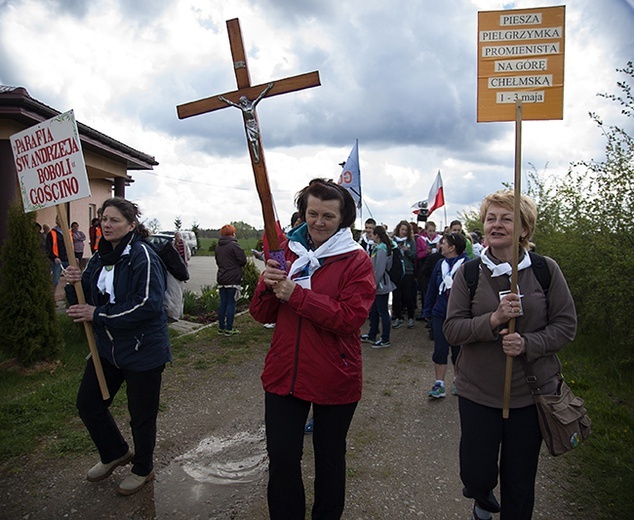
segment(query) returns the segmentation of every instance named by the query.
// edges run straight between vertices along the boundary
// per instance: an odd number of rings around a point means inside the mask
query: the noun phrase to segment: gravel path
[[[96,461],[95,453],[55,459],[36,454],[22,458],[19,467],[0,467],[0,518],[25,520],[46,519],[100,519],[113,518],[144,519],[266,519],[266,461],[263,436],[263,395],[259,378],[262,362],[271,331],[262,328],[262,352],[242,363],[183,369],[176,358],[174,365],[165,372],[163,398],[164,408],[159,417],[159,435],[156,453],[156,480],[132,497],[117,496],[116,486],[128,469],[120,467],[110,479],[92,484],[84,479],[85,471]],[[469,519],[471,502],[461,496],[461,485],[458,475],[458,451],[459,429],[456,397],[449,395],[443,399],[431,401],[425,396],[433,382],[432,347],[423,324],[417,321],[415,328],[392,331],[392,348],[376,349],[364,345],[364,395],[351,426],[348,445],[348,494],[344,520],[392,519]],[[556,460],[543,453],[540,466],[535,519],[574,518],[579,516],[574,505],[565,503],[559,476],[565,472],[565,459]],[[312,438],[306,435],[304,471],[309,507],[312,494]],[[238,342],[239,338],[214,338],[203,348],[222,349],[222,341]]]

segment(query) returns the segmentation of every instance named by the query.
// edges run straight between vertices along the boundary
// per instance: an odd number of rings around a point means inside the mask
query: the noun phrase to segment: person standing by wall
[[[84,232],[79,230],[79,224],[76,222],[72,222],[70,231],[73,243],[74,251],[74,255],[77,261],[77,266],[83,267],[83,258],[86,236]]]
[[[96,217],[92,219],[90,228],[89,229],[90,244],[91,254],[95,254],[98,250],[98,245],[100,240],[102,236],[102,233],[100,225],[100,219]]]
[[[221,236],[215,250],[215,257],[218,267],[217,282],[220,299],[220,306],[218,312],[218,334],[229,336],[240,333],[233,325],[236,307],[236,302],[240,296],[242,277],[242,268],[247,264],[247,258],[245,252],[238,243],[236,237],[236,228],[230,223],[221,228]]]
[[[103,236],[97,253],[91,257],[83,274],[79,268],[71,266],[67,269],[66,278],[69,283],[81,282],[86,298],[86,304],[78,304],[74,286],[66,285],[66,292],[70,305],[66,313],[76,322],[92,321],[97,347],[111,398],[103,401],[92,358],[88,359],[77,397],[77,407],[80,416],[99,452],[100,461],[88,470],[87,479],[92,482],[98,482],[110,476],[117,467],[132,462],[131,472],[119,485],[118,492],[123,495],[132,495],[154,478],[153,454],[155,446],[162,374],[166,363],[171,361],[171,350],[166,316],[163,305],[166,282],[165,267],[151,245],[144,241],[150,234],[139,221],[140,212],[134,203],[119,197],[114,197],[103,202],[101,224]],[[114,398],[125,381],[134,449],[134,454],[130,449],[109,409]]]
[[[57,287],[59,283],[62,270],[68,267],[69,263],[62,230],[61,230],[58,217],[56,217],[56,225],[48,234],[46,238],[46,249],[47,255],[51,262],[52,281],[53,289],[53,294],[55,294]]]

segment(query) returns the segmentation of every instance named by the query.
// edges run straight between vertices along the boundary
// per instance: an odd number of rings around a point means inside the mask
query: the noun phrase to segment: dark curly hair
[[[134,203],[122,197],[114,197],[104,201],[100,211],[100,215],[108,207],[114,207],[119,210],[128,222],[135,225],[135,231],[143,238],[150,236],[150,232],[145,227],[139,220],[141,213],[137,205]]]
[[[342,221],[339,226],[339,229],[351,227],[356,219],[356,206],[354,200],[347,190],[333,181],[323,178],[317,178],[310,181],[309,185],[298,192],[295,198],[295,203],[302,221],[306,221],[306,213],[308,197],[312,196],[324,201],[329,200],[339,200],[340,204],[340,210],[342,217]]]

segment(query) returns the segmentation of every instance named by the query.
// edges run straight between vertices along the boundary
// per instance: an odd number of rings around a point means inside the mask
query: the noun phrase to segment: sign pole
[[[514,209],[513,242],[514,246],[512,260],[511,293],[518,294],[519,237],[521,230],[521,217],[520,213],[521,199],[521,149],[522,115],[522,101],[517,99],[515,109],[515,154],[514,177]],[[503,400],[503,418],[508,420],[509,416],[512,377],[514,357],[507,355],[506,360],[504,389]],[[515,332],[516,318],[511,318],[508,324],[508,333],[511,334]]]
[[[78,267],[71,238],[69,233],[67,216],[63,204],[91,196],[90,187],[81,145],[81,140],[74,115],[74,111],[70,110],[10,136],[10,140],[25,213],[55,206],[70,266]],[[96,345],[91,322],[83,322],[101,392],[104,400],[110,398]],[[81,282],[74,285],[80,305],[86,303]]]
[[[104,401],[110,398],[110,397],[94,336],[92,325],[90,321],[83,322],[90,351],[92,356],[96,374],[102,395]],[[68,221],[66,215],[63,203],[56,205],[57,215],[62,233],[69,263],[72,267],[79,267],[75,258],[73,245],[69,231]],[[76,292],[79,304],[85,304],[86,302],[81,281],[73,284]]]

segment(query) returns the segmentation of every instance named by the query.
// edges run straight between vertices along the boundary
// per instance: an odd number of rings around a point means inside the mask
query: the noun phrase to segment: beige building
[[[158,164],[154,157],[134,149],[81,123],[77,122],[91,193],[90,197],[68,203],[66,209],[69,224],[74,221],[79,222],[79,227],[87,236],[91,221],[103,201],[113,196],[125,196],[125,188],[134,181],[129,174],[130,171],[151,170]],[[0,86],[0,245],[7,235],[6,216],[11,202],[20,196],[18,180],[9,138],[14,134],[60,114],[60,112],[31,97],[25,88]],[[52,228],[55,223],[56,209],[52,207],[37,211],[36,221]],[[89,245],[86,239],[84,255],[89,255]]]

